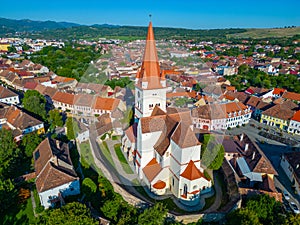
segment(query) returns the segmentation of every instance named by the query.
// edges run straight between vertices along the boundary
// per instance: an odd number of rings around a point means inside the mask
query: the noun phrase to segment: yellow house
[[[7,53],[9,46],[10,48],[10,44],[8,43],[0,43],[0,51],[6,51]]]
[[[276,105],[270,108],[263,112],[262,113],[260,123],[279,128],[279,129],[287,131],[288,129],[290,119],[292,118],[295,112],[294,109],[298,106],[292,102],[287,101],[282,104]]]

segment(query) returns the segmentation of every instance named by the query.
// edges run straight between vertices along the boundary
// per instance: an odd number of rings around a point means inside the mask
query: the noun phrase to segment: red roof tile
[[[160,166],[155,158],[153,158],[143,169],[143,171],[145,175],[150,182],[159,174],[162,169],[161,166]]]
[[[204,178],[204,175],[196,166],[195,164],[191,159],[183,173],[179,176],[181,176],[189,180],[193,180],[198,179],[202,177]]]

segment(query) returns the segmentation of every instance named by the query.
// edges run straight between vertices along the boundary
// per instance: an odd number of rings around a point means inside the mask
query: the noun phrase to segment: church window
[[[158,106],[160,106],[160,103],[155,104]]]
[[[152,109],[153,108],[153,104],[149,104],[149,109]]]

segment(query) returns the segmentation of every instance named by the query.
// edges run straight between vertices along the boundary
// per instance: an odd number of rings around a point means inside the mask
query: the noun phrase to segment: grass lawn
[[[94,161],[94,159],[91,150],[90,144],[87,140],[86,142],[82,142],[80,145],[81,160],[81,164],[83,169],[83,172],[87,172],[91,168],[99,175],[103,176],[103,174],[101,170],[97,167]],[[85,176],[88,176],[88,174],[85,174]]]
[[[103,154],[110,164],[115,168],[115,163],[114,165],[113,159],[112,157],[109,149],[106,142],[105,141],[101,143],[100,142],[99,146]]]
[[[112,136],[112,140],[119,140],[120,138],[119,137],[121,136]]]
[[[23,204],[14,206],[9,210],[9,213],[3,216],[1,215],[0,223],[1,221],[3,225],[8,225],[27,224],[35,224],[35,220],[32,204],[30,196]]]
[[[122,152],[121,148],[121,144],[116,144],[114,147],[115,151],[120,162],[124,170],[127,174],[133,174],[133,172],[131,168],[128,164],[128,163],[123,153]]]

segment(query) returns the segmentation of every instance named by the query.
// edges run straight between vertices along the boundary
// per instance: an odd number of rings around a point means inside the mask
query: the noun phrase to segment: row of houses
[[[228,102],[230,103],[218,104],[220,103],[208,104],[192,109],[192,113],[193,123],[196,128],[204,130],[220,130],[237,127],[243,125],[248,124],[251,118],[251,114],[252,112],[249,106],[247,106],[240,102]]]
[[[13,105],[9,105],[1,103],[0,104],[0,128],[11,130],[13,135],[16,142],[20,141],[22,139],[23,135],[33,132],[38,132],[36,133],[41,134],[45,132],[43,122],[37,119],[30,115],[22,109],[17,107]]]

